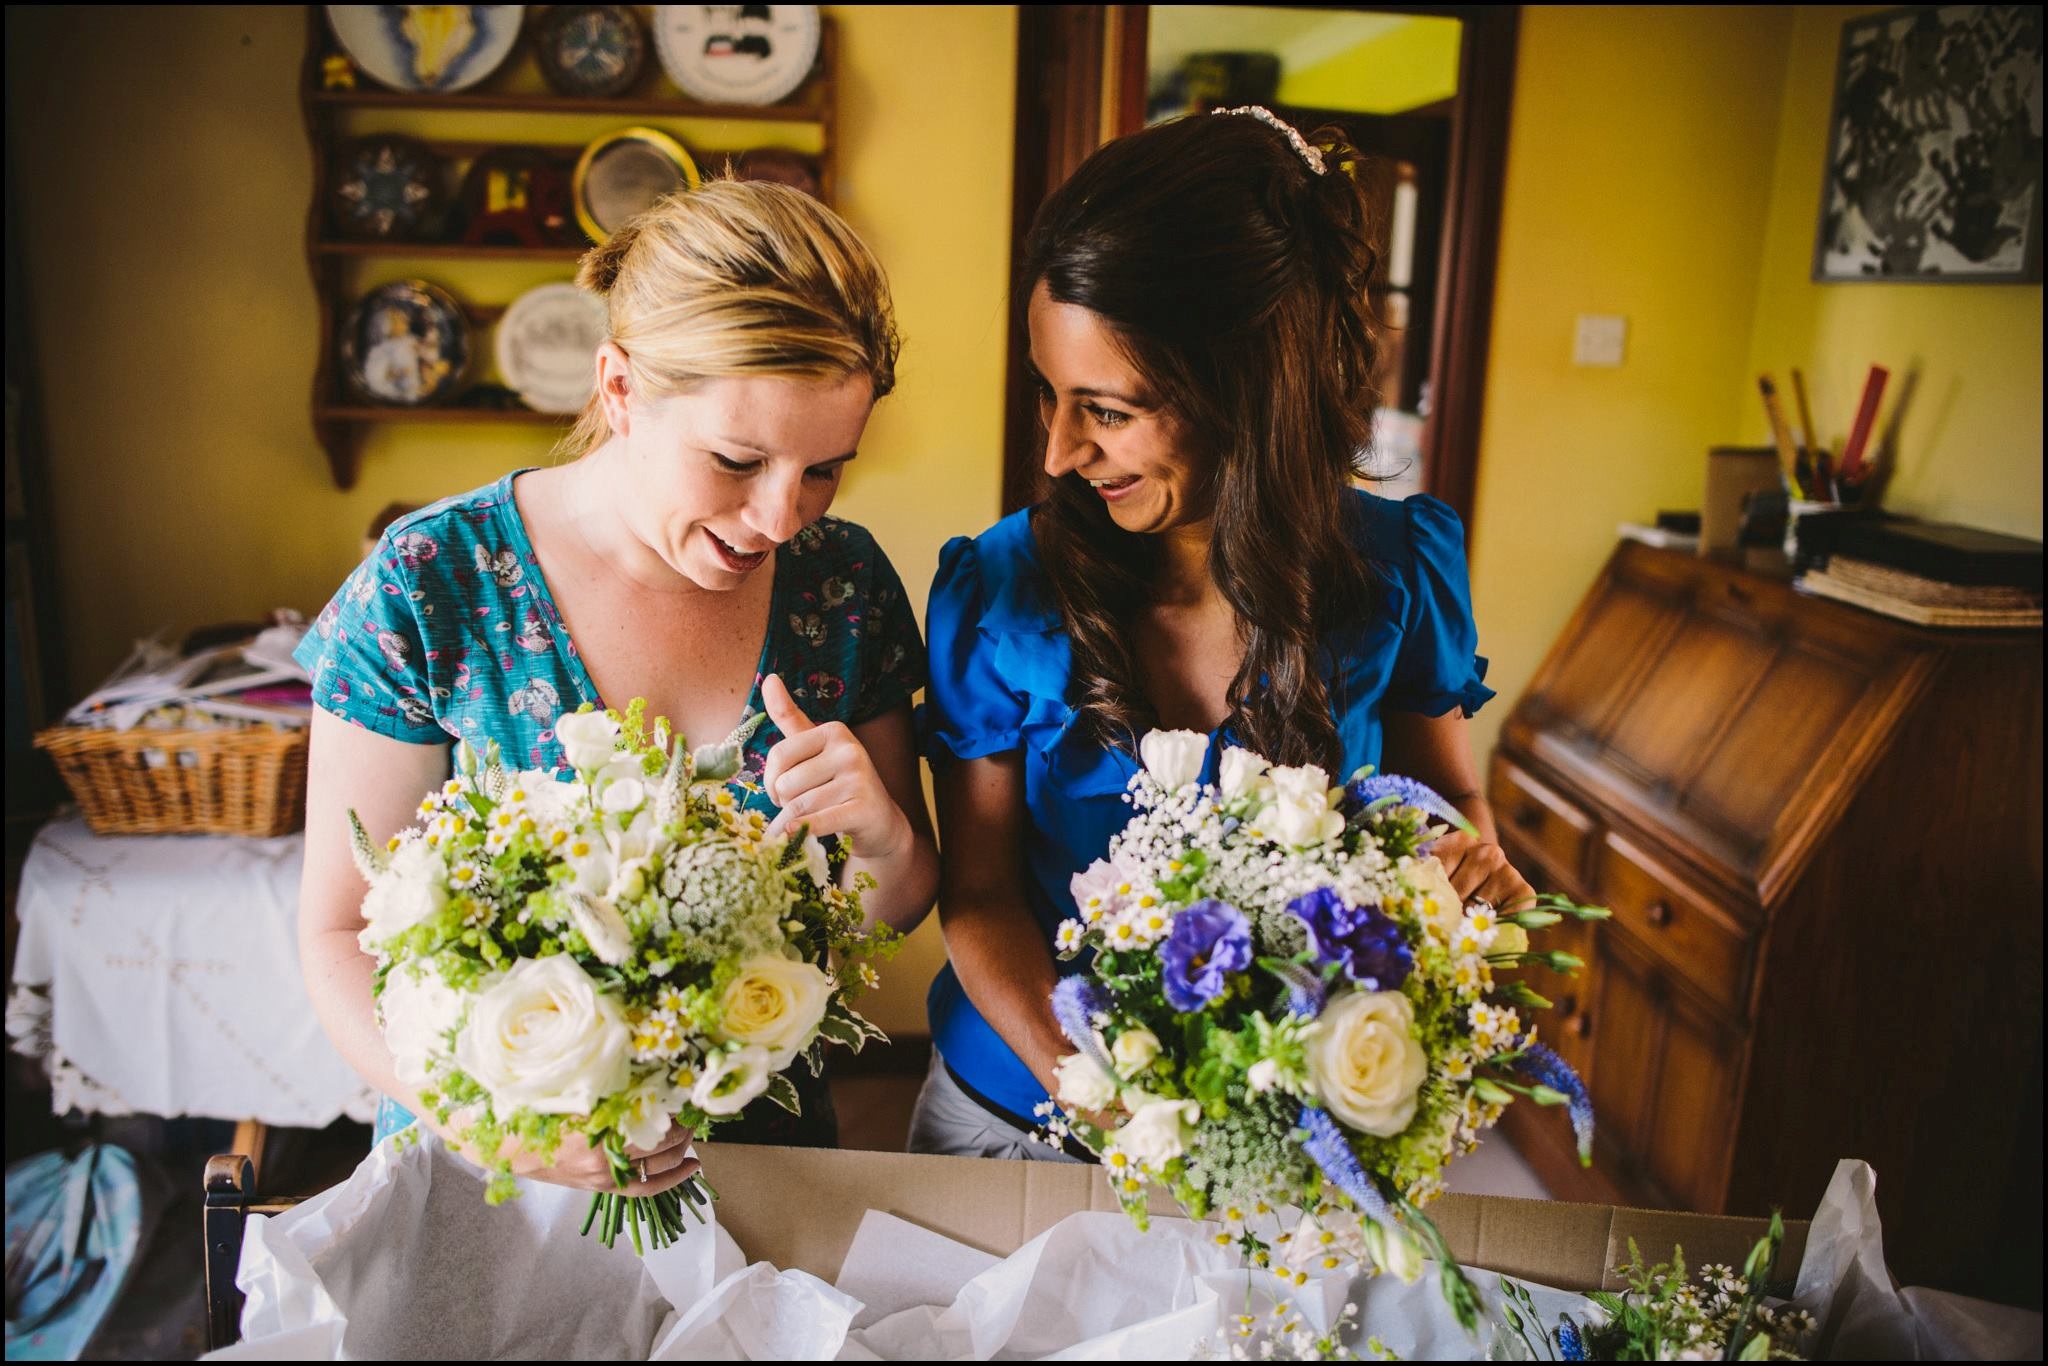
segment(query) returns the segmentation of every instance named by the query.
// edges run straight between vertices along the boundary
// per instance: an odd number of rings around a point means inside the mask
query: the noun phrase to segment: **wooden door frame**
[[[1458,19],[1463,24],[1436,305],[1436,330],[1430,352],[1431,408],[1423,439],[1426,488],[1453,508],[1472,532],[1520,7],[1513,5],[1388,5],[1359,7]],[[1038,206],[1101,142],[1143,126],[1148,6],[1019,5],[1018,56],[1011,260],[1013,272]],[[1013,306],[1006,387],[1003,511],[1007,513],[1034,502],[1041,477],[1036,407],[1025,367],[1025,337]]]

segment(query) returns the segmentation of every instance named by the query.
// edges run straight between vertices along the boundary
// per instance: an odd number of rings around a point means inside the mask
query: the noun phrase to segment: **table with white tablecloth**
[[[36,837],[24,868],[18,901],[20,932],[7,1006],[7,1029],[16,1051],[40,1060],[51,1080],[55,1110],[200,1117],[321,1128],[343,1116],[369,1123],[377,1100],[329,1042],[306,994],[297,954],[297,909],[303,835],[258,839],[223,836],[95,836],[74,811],[50,822]]]

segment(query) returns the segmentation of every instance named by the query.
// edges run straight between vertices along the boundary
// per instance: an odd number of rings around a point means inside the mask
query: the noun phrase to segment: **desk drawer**
[[[1576,895],[1582,888],[1585,875],[1587,848],[1593,836],[1593,819],[1565,797],[1542,784],[1509,760],[1497,758],[1494,767],[1491,799],[1501,831],[1541,860],[1565,892]]]
[[[1620,837],[1607,833],[1600,849],[1599,899],[1611,909],[1615,923],[1631,940],[1663,960],[1679,975],[1738,1018],[1746,1014],[1752,937],[1709,906],[1703,898],[1684,891],[1673,877]]]

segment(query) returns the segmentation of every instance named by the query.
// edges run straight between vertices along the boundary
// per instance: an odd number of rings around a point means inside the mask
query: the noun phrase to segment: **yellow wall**
[[[1474,724],[1481,755],[1612,547],[1616,523],[1699,505],[1710,444],[1768,441],[1754,377],[1802,366],[1824,437],[1840,445],[1868,364],[1885,363],[1898,378],[1917,358],[1924,372],[1902,433],[1900,471],[1884,499],[1894,510],[2040,537],[2042,529],[2042,292],[2039,285],[1813,284],[1809,276],[1841,24],[1871,7],[1525,7],[1511,133],[1473,545],[1475,605],[1498,699]],[[1627,315],[1627,360],[1621,369],[1578,369],[1569,363],[1575,313]]]
[[[1476,752],[1484,756],[1506,714],[1613,545],[1616,523],[1699,504],[1706,448],[1732,439],[1739,420],[1735,380],[1747,362],[1790,14],[1782,8],[1530,6],[1523,13],[1512,116],[1472,549],[1475,607],[1491,685],[1502,695],[1474,720]],[[1623,314],[1628,320],[1625,365],[1612,370],[1571,365],[1575,314]]]
[[[1297,71],[1284,72],[1278,95],[1282,104],[1373,113],[1397,113],[1446,100],[1456,94],[1461,25],[1455,20],[1422,17],[1405,19],[1367,41]]]
[[[1899,471],[1884,496],[1888,507],[2038,539],[2042,533],[2042,287],[1987,284],[1814,284],[1810,275],[1835,69],[1843,21],[1874,8],[1799,7],[1791,35],[1791,72],[1786,81],[1766,245],[1747,374],[1803,367],[1823,439],[1839,450],[1851,422],[1868,366],[1881,363],[1892,372],[1888,401],[1910,365],[1922,370],[1901,431]],[[1759,403],[1744,403],[1740,436],[1745,442],[1768,443],[1768,427]]]
[[[318,323],[301,245],[311,165],[296,95],[307,13],[304,7],[9,8],[7,19],[8,130],[23,210],[67,649],[74,683],[95,682],[139,633],[249,616],[282,605],[317,610],[355,561],[364,524],[389,501],[427,501],[545,459],[552,433],[543,427],[391,426],[372,435],[355,489],[335,491],[307,420]],[[897,394],[880,407],[836,510],[868,526],[886,547],[920,607],[944,537],[985,527],[999,512],[1003,342],[1015,56],[1012,7],[828,7],[841,26],[840,208],[889,266],[906,343]],[[921,933],[875,1005],[885,1029],[922,1031],[922,986],[942,956],[934,928]],[[433,265],[430,275],[474,299],[504,302],[529,284],[570,274],[563,265]],[[573,140],[601,130],[501,116],[489,131],[457,132],[462,115],[436,115],[438,135]],[[736,146],[748,127],[706,128],[701,145]],[[380,261],[366,282],[425,269]]]

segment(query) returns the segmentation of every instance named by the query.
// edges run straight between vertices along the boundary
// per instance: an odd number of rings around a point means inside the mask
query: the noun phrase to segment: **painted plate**
[[[812,70],[819,51],[821,28],[819,8],[814,5],[719,6],[667,5],[653,7],[656,48],[666,73],[687,96],[708,104],[774,105],[798,89]]]
[[[573,195],[576,217],[593,242],[604,242],[614,230],[670,193],[699,187],[702,177],[688,152],[673,138],[655,128],[633,127],[600,137],[585,148],[574,172]]]
[[[604,302],[570,282],[543,284],[519,296],[500,319],[495,332],[495,354],[501,377],[532,408],[543,413],[579,414],[595,388],[594,355],[609,330]]]
[[[358,139],[340,150],[335,160],[329,192],[330,217],[337,234],[350,239],[402,241],[423,239],[432,233],[446,200],[447,167],[440,157],[418,141],[397,135],[378,135]]]
[[[339,339],[340,362],[347,381],[358,394],[373,404],[418,407],[444,401],[458,390],[469,369],[473,347],[470,324],[462,306],[443,289],[423,280],[392,282],[370,291],[350,310]]]
[[[635,83],[645,64],[647,41],[644,23],[630,7],[619,5],[557,5],[548,8],[535,35],[534,50],[542,74],[552,88],[568,96],[606,98],[623,95]]]
[[[399,91],[444,93],[463,90],[485,79],[510,56],[519,35],[524,9],[523,5],[327,5],[327,16],[337,41],[357,68],[380,84]]]

